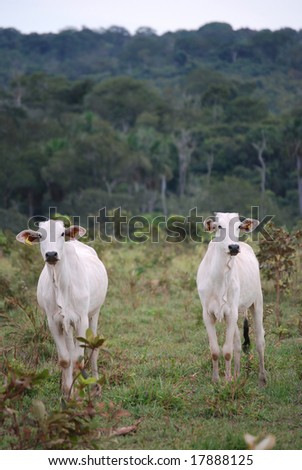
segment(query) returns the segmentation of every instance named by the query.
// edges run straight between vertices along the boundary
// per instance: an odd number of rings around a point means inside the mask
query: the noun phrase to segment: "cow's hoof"
[[[229,383],[233,381],[233,376],[225,376],[226,383],[227,382]]]
[[[267,380],[266,375],[262,375],[260,376],[259,377],[259,387],[265,387],[267,384]]]
[[[101,385],[96,383],[96,384],[93,385],[92,394],[95,397],[100,397],[102,393],[102,389]]]

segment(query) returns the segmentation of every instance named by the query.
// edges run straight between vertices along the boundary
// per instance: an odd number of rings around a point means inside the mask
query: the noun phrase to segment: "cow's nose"
[[[237,244],[232,244],[228,246],[230,255],[232,256],[236,256],[239,253],[240,249],[239,245]]]
[[[48,251],[50,252],[46,252],[45,257],[46,258],[46,262],[51,263],[49,264],[54,263],[58,261],[58,253],[55,251]]]

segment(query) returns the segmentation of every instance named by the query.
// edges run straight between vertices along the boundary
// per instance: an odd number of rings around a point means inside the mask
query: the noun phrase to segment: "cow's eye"
[[[65,236],[65,232],[64,231],[61,235],[63,238]]]
[[[222,229],[222,226],[220,225],[218,225],[218,229]]]

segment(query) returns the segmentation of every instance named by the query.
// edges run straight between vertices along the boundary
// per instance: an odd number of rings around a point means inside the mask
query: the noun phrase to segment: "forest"
[[[210,23],[193,32],[183,30],[162,35],[144,26],[132,34],[122,27],[95,30],[66,29],[56,34],[23,34],[14,29],[0,29],[0,428],[0,450],[30,449],[183,450],[208,450],[301,449],[302,232],[300,219],[302,211],[302,32],[287,28],[277,31],[234,30],[226,23]],[[158,221],[165,219],[188,229],[189,217],[208,216],[212,211],[237,212],[249,218],[254,207],[270,237],[261,236],[248,239],[259,260],[264,298],[265,362],[268,386],[259,388],[255,322],[249,321],[251,344],[241,358],[241,375],[229,381],[224,380],[224,357],[220,361],[220,381],[213,384],[211,356],[196,285],[196,272],[212,235],[202,233],[202,243],[171,243]],[[60,392],[61,373],[53,335],[36,299],[37,283],[45,262],[28,235],[23,244],[16,241],[16,234],[27,227],[30,218],[47,216],[51,207],[55,218],[88,228],[88,237],[80,239],[96,252],[108,271],[109,289],[100,317],[97,334],[88,329],[79,339],[85,358],[77,358],[75,376],[67,397]],[[108,216],[131,217],[133,233],[122,244],[117,237],[105,244],[103,231],[93,240],[88,222],[104,210]],[[151,233],[157,243],[137,243],[145,236],[132,221],[153,221]],[[99,348],[98,381],[89,367],[89,358]],[[221,346],[225,331],[225,322],[218,322],[217,333]],[[243,318],[239,318],[239,328],[243,332]]]
[[[0,29],[0,228],[16,231],[23,227],[28,218],[36,214],[48,214],[48,207],[56,207],[59,212],[86,217],[104,207],[111,209],[118,207],[130,214],[185,214],[195,206],[204,215],[216,210],[250,213],[250,206],[260,206],[262,214],[272,214],[279,223],[294,227],[302,213],[302,32],[287,28],[276,31],[233,30],[230,25],[223,23],[209,23],[194,31],[181,30],[159,36],[151,28],[141,27],[132,36],[124,27],[114,26],[108,29],[66,29],[57,34],[23,34],[14,29]]]

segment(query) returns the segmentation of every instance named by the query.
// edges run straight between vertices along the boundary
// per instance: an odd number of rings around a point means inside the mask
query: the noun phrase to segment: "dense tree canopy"
[[[279,219],[292,224],[302,212],[302,32],[287,28],[276,31],[233,30],[229,24],[211,23],[195,31],[180,31],[159,36],[150,28],[141,26],[133,36],[123,27],[113,26],[106,30],[94,31],[84,28],[80,31],[69,29],[56,34],[23,34],[13,29],[0,29],[0,226],[14,227],[9,215],[16,220],[16,212],[25,216],[46,213],[49,205],[56,205],[59,211],[78,212],[87,215],[106,205],[111,208],[120,206],[133,213],[154,211],[168,213],[184,212],[196,205],[203,214],[217,209],[248,211],[251,205],[261,205],[262,211],[276,214]]]

